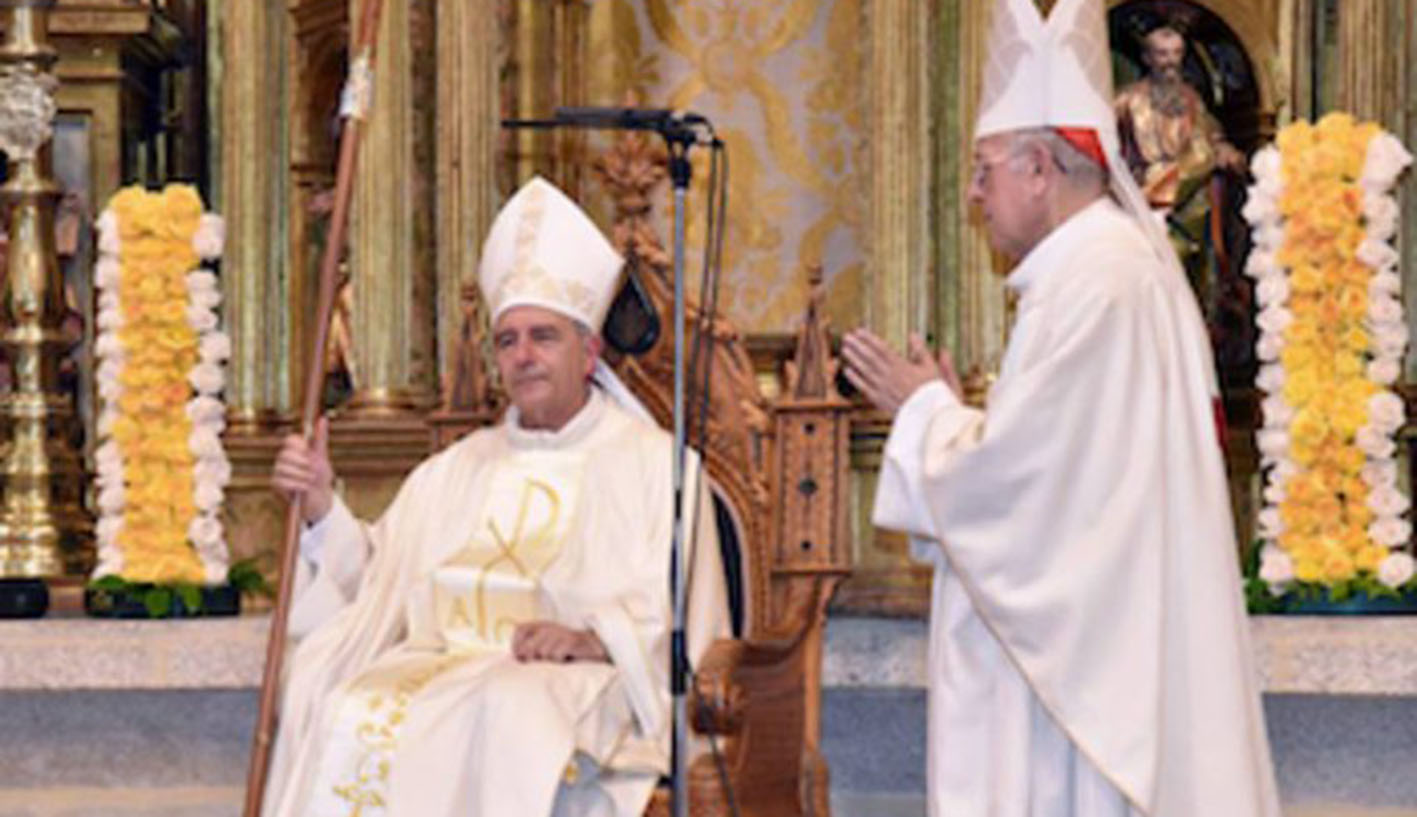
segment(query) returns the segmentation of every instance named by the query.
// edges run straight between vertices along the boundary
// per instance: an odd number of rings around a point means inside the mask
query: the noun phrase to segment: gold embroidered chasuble
[[[583,412],[557,433],[528,432],[508,423],[470,436],[417,468],[379,523],[365,527],[340,506],[308,534],[291,631],[300,639],[292,655],[266,815],[583,815],[638,815],[666,761],[670,445],[666,434],[628,414],[596,391]],[[595,631],[612,657],[612,664],[518,663],[509,656],[510,636],[517,622],[544,619]],[[724,630],[721,575],[710,515],[704,514],[690,585],[698,615],[689,633],[693,655]],[[568,767],[582,771],[571,782]]]

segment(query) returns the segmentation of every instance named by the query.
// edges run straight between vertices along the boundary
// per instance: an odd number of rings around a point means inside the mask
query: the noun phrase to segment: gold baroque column
[[[946,0],[957,7],[958,94],[952,108],[943,112],[941,123],[956,141],[953,151],[960,169],[951,187],[940,192],[950,200],[946,208],[957,237],[954,248],[943,248],[942,254],[950,268],[945,274],[947,287],[952,280],[957,302],[957,320],[952,333],[957,365],[961,372],[980,371],[987,373],[997,372],[1007,334],[1008,310],[997,260],[991,252],[984,232],[975,222],[966,198],[972,168],[971,161],[974,123],[977,114],[991,4],[960,0]]]
[[[270,423],[290,408],[290,363],[285,352],[287,303],[282,285],[285,251],[282,223],[286,145],[284,135],[284,50],[271,44],[284,42],[286,12],[282,0],[246,0],[221,4],[216,51],[220,56],[212,74],[220,89],[217,199],[228,228],[222,271],[225,323],[234,345],[226,396],[234,429],[253,429]]]
[[[496,178],[499,137],[500,102],[498,78],[499,27],[490,23],[498,14],[498,0],[438,0],[437,209],[437,258],[438,360],[446,371],[460,322],[459,297],[463,286],[475,286],[481,243],[495,213],[497,202]]]
[[[350,408],[352,415],[367,417],[412,415],[432,402],[434,273],[433,222],[433,154],[434,56],[433,9],[426,3],[393,2],[384,4],[375,74],[374,102],[361,146],[349,249],[353,298],[352,342],[359,378]],[[363,0],[351,0],[351,19],[356,19]]]
[[[1339,108],[1363,119],[1375,120],[1393,132],[1400,132],[1406,99],[1403,94],[1404,32],[1406,26],[1394,0],[1343,0],[1338,9],[1340,67]]]
[[[868,325],[894,345],[902,347],[910,331],[925,332],[931,319],[931,277],[939,272],[927,267],[930,228],[929,187],[929,106],[925,88],[928,35],[917,0],[869,0],[870,81],[871,131],[870,259],[867,286],[866,318]]]

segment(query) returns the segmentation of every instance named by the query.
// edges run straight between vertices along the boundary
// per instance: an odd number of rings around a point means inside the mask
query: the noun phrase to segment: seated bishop
[[[499,213],[486,242],[478,277],[490,314],[496,364],[511,404],[501,424],[474,432],[416,467],[377,523],[363,523],[335,496],[323,422],[310,442],[290,436],[278,456],[273,482],[282,492],[303,496],[307,527],[302,537],[290,631],[293,642],[283,685],[277,739],[262,813],[268,817],[639,816],[668,764],[671,714],[668,652],[672,627],[669,573],[673,519],[672,442],[600,360],[599,330],[615,290],[623,261],[579,206],[539,177],[524,185]],[[690,457],[683,512],[689,544],[687,651],[691,662],[728,629],[724,582],[707,492]]]

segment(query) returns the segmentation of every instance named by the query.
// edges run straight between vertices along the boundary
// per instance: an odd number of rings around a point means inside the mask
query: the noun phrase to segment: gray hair
[[[1051,127],[1041,127],[1015,131],[1010,134],[1009,151],[1016,155],[1033,145],[1040,145],[1046,150],[1061,173],[1073,186],[1106,188],[1109,182],[1108,171],[1065,139]]]

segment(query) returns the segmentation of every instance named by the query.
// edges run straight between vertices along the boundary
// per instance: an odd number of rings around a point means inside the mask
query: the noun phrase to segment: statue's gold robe
[[[263,812],[267,817],[583,815],[638,817],[667,762],[669,738],[668,648],[671,625],[668,575],[672,520],[672,444],[667,434],[618,406],[595,389],[585,408],[557,433],[520,429],[512,412],[500,426],[475,432],[417,467],[376,525],[359,523],[341,502],[306,534],[291,627],[295,642],[285,680],[277,744]],[[726,631],[723,579],[707,494],[693,480],[686,489],[689,530],[698,532],[690,563],[690,660]],[[592,630],[605,644],[611,663],[520,663],[508,647],[515,624],[536,619]]]

